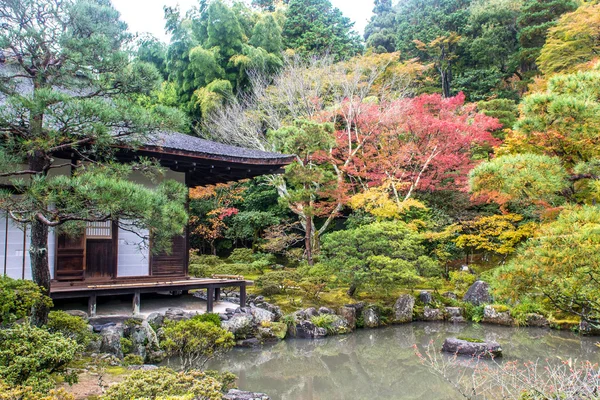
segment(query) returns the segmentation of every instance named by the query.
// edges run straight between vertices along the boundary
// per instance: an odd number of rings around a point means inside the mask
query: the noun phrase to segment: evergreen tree
[[[254,27],[252,37],[249,43],[253,46],[262,48],[270,53],[278,54],[283,50],[282,35],[282,31],[272,14],[266,14]]]
[[[521,13],[517,21],[519,29],[518,39],[520,44],[519,59],[521,72],[526,80],[534,74],[537,69],[536,61],[540,54],[542,46],[544,45],[549,28],[553,27],[560,16],[577,9],[577,2],[570,0],[526,0],[521,10]]]
[[[151,110],[144,109],[131,100],[134,95],[148,92],[156,88],[160,78],[159,72],[150,64],[138,62],[130,64],[128,55],[121,47],[131,39],[118,13],[107,0],[67,0],[56,2],[41,0],[2,1],[0,13],[3,28],[0,32],[0,48],[6,49],[4,64],[0,70],[0,153],[0,174],[11,183],[11,190],[0,191],[0,207],[19,223],[26,224],[31,235],[30,250],[33,280],[49,294],[50,274],[48,260],[48,228],[83,229],[86,222],[127,219],[152,231],[154,244],[164,248],[175,234],[181,233],[187,220],[184,204],[186,195],[186,187],[173,181],[166,181],[154,190],[129,181],[126,177],[136,168],[152,173],[152,165],[123,165],[113,162],[114,145],[135,145],[148,134],[159,129],[172,128],[186,119],[181,113],[158,106]],[[45,323],[48,311],[45,305],[34,310],[33,319],[38,326]],[[72,174],[49,173],[59,167],[71,167]],[[73,159],[65,164],[53,160],[62,153]]]
[[[396,49],[400,51],[403,58],[407,59],[418,57],[425,63],[433,62],[439,75],[440,88],[445,97],[451,96],[453,92],[452,83],[454,72],[459,56],[459,45],[469,13],[470,0],[445,0],[441,1],[435,0],[407,0],[399,3],[396,7]]]
[[[396,28],[395,23],[396,13],[392,5],[391,0],[375,0],[375,6],[373,10],[373,15],[369,23],[365,28],[364,36],[366,43],[366,47],[370,48],[379,53],[392,52],[396,51]]]
[[[354,24],[337,9],[332,6],[330,0],[290,0],[286,13],[286,20],[283,27],[284,46],[295,51],[304,56],[321,56],[330,54],[337,60],[347,59],[359,53],[361,49],[360,37],[352,29]]]
[[[167,46],[156,38],[151,35],[144,35],[139,39],[136,54],[137,59],[154,65],[159,71],[165,80],[168,76],[166,66],[166,60]]]

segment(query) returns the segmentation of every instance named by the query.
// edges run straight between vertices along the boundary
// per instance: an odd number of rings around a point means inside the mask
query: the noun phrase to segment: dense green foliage
[[[219,324],[214,323],[213,317],[208,317],[198,316],[190,319],[177,322],[168,322],[164,328],[161,346],[169,355],[181,357],[184,369],[197,368],[201,368],[211,359],[222,354],[232,348],[234,344],[234,339],[231,333],[221,328]]]
[[[161,398],[185,398],[182,396],[191,396],[195,399],[204,400],[220,400],[224,394],[221,392],[222,384],[216,379],[209,376],[204,372],[196,370],[192,370],[185,372],[176,372],[168,368],[164,367],[147,371],[139,370],[126,377],[124,381],[111,386],[101,398],[105,400],[129,400],[135,398],[146,398],[150,399]]]
[[[379,222],[352,229],[331,233],[324,237],[322,247],[325,265],[341,280],[351,285],[349,295],[364,287],[378,287],[386,289],[401,286],[411,287],[418,282],[420,277],[431,277],[440,275],[441,271],[438,263],[427,255],[421,237],[402,222]]]
[[[27,317],[31,315],[32,308],[40,303],[47,307],[51,307],[52,303],[51,299],[43,293],[42,289],[33,282],[25,280],[16,280],[2,275],[0,278],[0,325],[6,325],[23,318]]]
[[[597,206],[571,207],[562,212],[555,222],[542,226],[537,237],[528,241],[507,266],[496,272],[499,292],[514,299],[543,295],[550,301],[552,305],[565,312],[574,314],[594,323],[600,322],[600,294],[598,290],[600,269],[599,251],[600,247],[600,210]]]
[[[432,87],[424,86],[424,90],[441,90],[446,97],[462,90],[473,100],[485,100],[495,97],[514,99],[526,89],[531,77],[537,73],[536,60],[540,54],[548,29],[553,27],[560,16],[576,9],[577,5],[573,1],[515,0],[445,0],[441,2],[430,0],[423,1],[411,0],[398,2],[376,1],[374,15],[365,30],[366,45],[378,52],[400,51],[403,58],[418,57],[423,62],[433,62],[440,80]],[[589,33],[582,33],[581,38],[587,37],[594,36]],[[577,57],[590,53],[583,49]]]
[[[62,376],[69,382],[76,381],[77,377],[67,370],[67,366],[74,358],[77,353],[83,348],[73,340],[65,337],[59,333],[50,333],[46,330],[32,326],[28,323],[15,324],[9,328],[0,329],[0,379],[12,386],[31,386],[35,392],[46,392],[54,387],[53,375]]]
[[[358,35],[352,29],[354,24],[337,9],[332,6],[330,0],[290,0],[286,12],[286,18],[283,28],[283,34],[285,46],[305,56],[317,56],[330,55],[337,60],[347,59],[360,52],[361,46]]]
[[[71,315],[63,311],[58,310],[49,312],[47,328],[52,333],[60,333],[64,336],[73,340],[77,343],[85,347],[93,339],[93,333],[88,328],[87,322],[81,317]]]

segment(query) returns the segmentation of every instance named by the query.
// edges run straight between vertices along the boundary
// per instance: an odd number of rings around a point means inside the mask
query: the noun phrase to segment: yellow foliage
[[[349,202],[350,206],[354,209],[362,209],[371,214],[379,219],[398,219],[407,213],[411,208],[427,210],[427,207],[421,202],[411,198],[398,202],[391,198],[385,186],[377,186],[369,189],[352,197]]]
[[[497,253],[503,255],[511,254],[515,251],[517,244],[534,235],[538,224],[531,222],[520,225],[518,223],[523,220],[523,216],[516,214],[506,214],[481,217],[463,224],[463,232],[468,232],[458,236],[455,240],[456,245],[461,248],[468,247]]]

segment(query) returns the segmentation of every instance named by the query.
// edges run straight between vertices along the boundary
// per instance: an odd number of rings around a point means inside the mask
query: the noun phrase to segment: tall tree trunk
[[[451,73],[450,69],[440,68],[441,81],[442,85],[442,93],[444,98],[448,98],[451,97]]]
[[[32,276],[34,282],[42,288],[44,295],[50,296],[50,286],[51,282],[48,259],[48,226],[36,217],[31,224],[30,257]],[[49,311],[48,307],[42,304],[34,305],[32,312],[32,323],[37,326],[41,326],[46,324]],[[43,174],[46,159],[42,152],[36,152],[29,157],[29,168],[34,171],[38,171]]]
[[[305,238],[305,242],[307,261],[310,266],[314,265],[313,256],[313,222],[311,216],[307,216],[306,219]]]
[[[50,282],[51,280],[49,268],[47,247],[48,241],[48,226],[36,219],[31,225],[31,244],[29,249],[33,281],[42,288],[44,294],[50,296]],[[46,325],[49,309],[46,305],[39,304],[34,306],[32,313],[32,323],[37,326]]]

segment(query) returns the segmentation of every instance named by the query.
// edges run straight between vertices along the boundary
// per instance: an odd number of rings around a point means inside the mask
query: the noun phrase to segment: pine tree
[[[534,74],[537,69],[536,60],[540,55],[541,49],[545,42],[548,31],[551,27],[555,26],[559,17],[565,13],[573,11],[577,8],[577,3],[571,0],[526,0],[521,10],[521,13],[517,21],[519,29],[518,39],[520,46],[519,57],[521,74],[522,72],[525,78],[529,77]]]
[[[332,6],[330,0],[290,0],[286,13],[286,20],[283,27],[284,44],[287,48],[292,49],[305,57],[331,55],[337,60],[347,59],[357,54],[362,50],[359,36],[352,29],[354,24],[337,9]]]
[[[365,28],[364,36],[366,43],[366,47],[374,49],[374,51],[379,53],[392,52],[396,51],[396,20],[396,13],[392,5],[391,0],[375,0],[375,6],[373,10],[373,15],[369,23]]]
[[[150,173],[155,169],[149,163],[122,165],[114,161],[114,145],[134,145],[156,130],[177,127],[185,118],[181,113],[158,106],[151,110],[144,109],[132,101],[135,95],[156,89],[161,74],[151,65],[139,62],[130,64],[128,54],[121,49],[131,38],[119,16],[108,0],[65,0],[58,2],[39,0],[2,1],[0,13],[3,28],[0,32],[0,48],[5,49],[5,60],[0,72],[0,97],[4,100],[0,107],[0,173],[12,186],[0,192],[0,207],[19,223],[26,224],[31,235],[30,253],[33,280],[49,294],[50,274],[48,260],[48,228],[83,229],[86,222],[126,219],[135,219],[137,224],[154,231],[153,244],[166,246],[171,237],[181,232],[187,220],[184,206],[186,190],[179,182],[167,181],[154,190],[129,181],[127,177],[133,170],[142,168]],[[33,321],[39,325],[44,324],[48,310],[42,306],[34,310]],[[71,167],[72,175],[49,173],[59,167]],[[57,152],[73,159],[66,163],[54,162]]]

